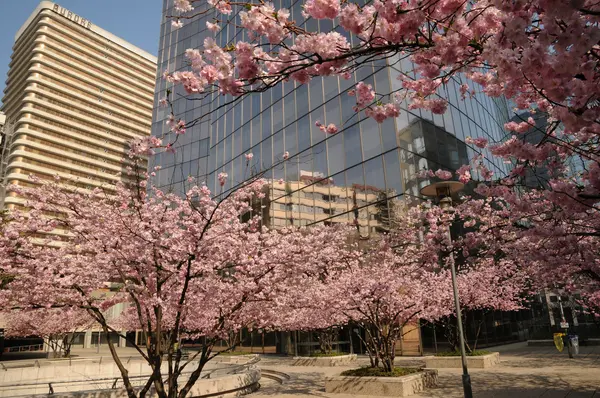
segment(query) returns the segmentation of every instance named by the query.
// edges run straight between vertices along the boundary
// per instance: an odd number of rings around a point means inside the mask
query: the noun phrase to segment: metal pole
[[[439,353],[438,352],[437,340],[436,335],[436,326],[434,322],[433,327],[433,332],[434,346],[435,354]]]
[[[561,296],[559,291],[557,291],[558,295],[558,300],[561,317],[561,324],[562,324],[566,323],[566,319],[564,313]],[[568,335],[568,328],[566,328],[562,330],[564,330],[567,339],[567,346],[569,358],[573,358],[573,353],[571,347],[571,343],[570,339]]]
[[[97,352],[98,354],[100,350],[101,338],[101,333],[99,330],[98,335],[98,339]]]
[[[350,354],[354,354],[353,347],[352,335],[353,331],[353,326],[351,325],[349,325],[349,338],[350,350]]]
[[[298,332],[296,329],[295,333],[294,346],[295,352],[295,356],[298,357]]]
[[[463,330],[462,323],[462,318],[458,291],[456,279],[456,270],[453,256],[451,252],[449,255],[451,266],[451,273],[455,306],[457,319],[461,355],[463,372],[462,378],[464,394],[465,398],[472,398],[473,396],[470,376],[468,372]],[[448,236],[451,242],[451,233],[449,228],[448,231]]]

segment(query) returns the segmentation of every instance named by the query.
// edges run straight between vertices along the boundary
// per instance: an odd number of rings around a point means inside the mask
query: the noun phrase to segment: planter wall
[[[424,358],[427,368],[462,368],[462,361],[460,356],[429,356]],[[486,355],[476,356],[467,356],[467,366],[470,368],[489,368],[499,364],[499,352],[494,352]]]
[[[410,396],[423,391],[427,388],[431,388],[437,386],[437,370],[431,369],[424,369],[424,371],[413,374],[399,377],[370,377],[338,376],[325,378],[325,388],[327,393],[334,393],[356,395],[383,396],[403,397]]]
[[[0,397],[12,397],[20,395],[26,396],[50,396],[58,398],[127,398],[127,392],[124,388],[93,390],[85,390],[88,388],[105,384],[111,385],[105,380],[94,382],[94,378],[89,378],[84,385],[80,382],[54,384],[55,394],[48,395],[49,389],[48,384],[39,384],[35,385],[23,383],[19,386],[0,384]],[[255,366],[251,366],[242,373],[222,376],[217,378],[199,379],[192,388],[189,395],[195,397],[208,397],[231,398],[251,393],[259,388],[259,382],[261,378],[261,370]],[[146,396],[152,398],[158,396],[152,387]],[[112,376],[119,379],[118,375]],[[77,375],[80,380],[81,375]]]
[[[309,366],[326,367],[341,366],[350,365],[356,362],[357,356],[356,354],[349,354],[351,355],[346,355],[330,357],[294,357],[292,365],[295,366]]]

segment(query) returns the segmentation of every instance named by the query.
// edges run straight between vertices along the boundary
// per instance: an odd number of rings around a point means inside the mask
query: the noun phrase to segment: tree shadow
[[[597,384],[591,380],[585,381],[571,381],[559,375],[549,375],[515,374],[491,372],[475,372],[471,377],[474,396],[484,398],[492,397],[497,398],[548,397],[565,397],[573,392],[582,397],[592,397],[598,388]],[[463,397],[461,373],[454,374],[440,374],[438,380],[438,387],[416,395],[416,397],[444,398]]]

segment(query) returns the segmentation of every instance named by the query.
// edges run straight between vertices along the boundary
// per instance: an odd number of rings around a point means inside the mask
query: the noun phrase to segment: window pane
[[[360,137],[360,131],[359,126],[360,125],[356,124],[343,131],[344,143],[344,147],[346,158],[346,163],[345,161],[347,167],[355,165],[362,162],[362,155]]]

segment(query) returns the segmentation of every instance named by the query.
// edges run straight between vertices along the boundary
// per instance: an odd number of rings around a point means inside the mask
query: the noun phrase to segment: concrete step
[[[287,382],[291,379],[291,376],[285,373],[277,371],[270,369],[261,368],[261,377],[264,377],[275,381],[279,383],[279,384],[283,384]]]

